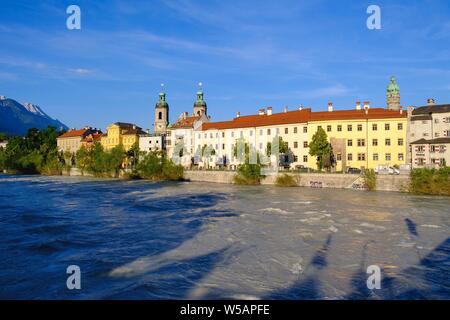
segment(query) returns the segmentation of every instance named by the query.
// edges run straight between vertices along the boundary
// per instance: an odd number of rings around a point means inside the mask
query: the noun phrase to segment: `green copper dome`
[[[400,92],[400,88],[399,87],[395,81],[396,80],[394,76],[393,75],[390,79],[390,82],[387,88],[387,92],[390,93],[398,93]]]
[[[161,90],[159,94],[159,101],[156,103],[155,108],[168,108],[168,103],[166,101],[166,95],[164,91],[164,84],[161,84]]]

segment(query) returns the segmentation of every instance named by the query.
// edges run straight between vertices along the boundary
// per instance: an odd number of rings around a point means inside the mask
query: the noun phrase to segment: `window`
[[[403,123],[398,123],[397,128],[398,126],[398,130],[403,130]]]
[[[348,161],[352,161],[353,157],[352,159],[352,153],[348,153],[350,154],[347,154],[347,159]]]
[[[434,123],[436,124],[439,123],[439,119],[434,119]]]
[[[250,130],[250,136],[253,136],[253,132],[254,131]]]
[[[210,137],[212,140],[213,137],[213,133],[210,133]]]
[[[331,132],[332,128],[331,124],[330,126],[329,124],[327,127],[327,132]]]
[[[198,139],[201,139],[201,134],[199,133],[198,135]]]
[[[353,144],[352,143],[352,139],[348,139],[347,142],[347,146],[351,147]]]
[[[363,127],[362,124],[358,124],[357,127],[357,131],[362,131]]]
[[[386,146],[390,146],[391,144],[391,143],[390,139],[385,139],[385,144]]]
[[[336,159],[337,161],[341,161],[342,160],[342,156],[340,152],[336,154]]]
[[[263,148],[263,143],[259,143],[259,149],[262,150]]]
[[[373,131],[377,131],[377,124],[372,124],[372,129]]]
[[[378,146],[378,139],[373,139],[372,142],[372,146]]]
[[[308,157],[309,156],[305,155],[303,157],[303,162],[308,162]]]
[[[319,125],[317,128],[317,131],[323,127]]]
[[[222,138],[225,138],[225,132],[222,132]]]
[[[158,112],[158,119],[161,120],[162,120],[162,112]]]
[[[379,157],[378,158],[378,153],[374,153],[373,156],[373,161],[378,161]]]
[[[285,128],[284,132],[285,130],[285,134],[288,134],[288,128]]]
[[[308,148],[308,143],[309,142],[305,141],[304,140],[303,145],[304,148]]]
[[[298,157],[299,156],[295,155],[293,157],[293,162],[298,162]]]
[[[337,127],[337,131],[340,132],[342,131],[342,125],[338,125]]]
[[[307,128],[305,125],[303,128],[303,133],[307,133]]]
[[[358,147],[364,147],[365,145],[365,139],[358,139],[357,142]]]
[[[231,132],[231,137],[234,137],[234,131]]]
[[[399,138],[398,141],[398,146],[403,146],[404,144],[404,140],[401,138]]]
[[[225,148],[225,144],[222,144],[222,150],[226,149]]]
[[[271,135],[271,129],[267,129],[267,135]]]
[[[388,131],[390,130],[390,124],[389,123],[385,123],[385,130]]]
[[[398,159],[399,161],[403,161],[404,160],[404,156],[403,153],[399,153],[398,155]]]
[[[347,125],[347,131],[352,131],[352,125]]]
[[[390,161],[391,159],[391,154],[390,153],[386,153],[385,155],[385,159],[386,161]]]
[[[216,132],[216,138],[218,138],[218,134],[220,133]]]
[[[365,153],[358,153],[358,161],[365,161]]]
[[[298,133],[297,132],[297,127],[293,127],[295,128],[292,130],[294,130],[294,134]]]
[[[280,129],[278,127],[276,130],[276,134],[279,135],[280,131]]]
[[[294,148],[298,148],[298,143],[296,140],[294,143]]]

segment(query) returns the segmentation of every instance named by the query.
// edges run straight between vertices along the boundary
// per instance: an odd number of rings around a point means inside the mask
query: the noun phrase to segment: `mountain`
[[[55,127],[59,130],[64,129],[67,131],[68,127],[59,121],[52,118],[45,113],[39,106],[29,103],[21,104],[15,100],[0,96],[0,131],[9,135],[25,135],[30,128],[34,128],[43,129],[50,125]]]

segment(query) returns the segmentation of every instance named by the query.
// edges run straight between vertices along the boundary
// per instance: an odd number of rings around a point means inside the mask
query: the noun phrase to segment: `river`
[[[371,192],[335,189],[285,188],[270,186],[240,186],[207,183],[104,180],[89,178],[0,175],[0,299],[294,299],[450,299],[450,198],[412,195],[392,192]],[[67,290],[68,265],[78,265],[81,271],[81,290]],[[377,265],[381,271],[381,289],[367,289],[367,266]]]

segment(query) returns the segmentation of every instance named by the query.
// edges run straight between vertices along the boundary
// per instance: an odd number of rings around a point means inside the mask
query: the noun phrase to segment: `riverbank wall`
[[[316,173],[286,173],[289,175],[296,177],[298,180],[298,186],[317,188],[339,188],[360,190],[364,190],[362,177],[358,175],[348,174]],[[232,171],[194,171],[186,170],[184,176],[188,181],[202,182],[223,183],[228,184],[233,183],[233,178],[236,172]],[[377,183],[375,191],[402,191],[409,182],[409,175],[377,175]],[[261,180],[261,184],[266,185],[274,185],[276,180],[277,174],[267,176]]]

